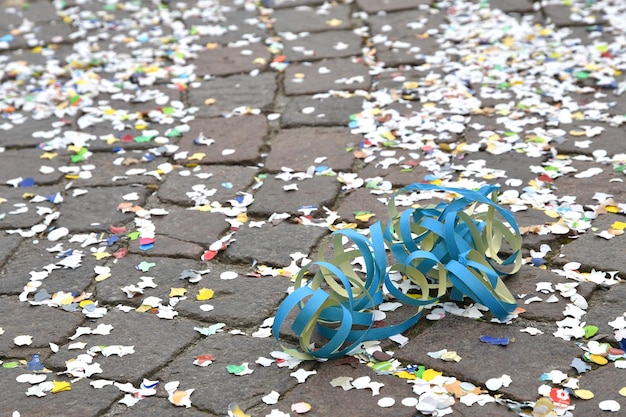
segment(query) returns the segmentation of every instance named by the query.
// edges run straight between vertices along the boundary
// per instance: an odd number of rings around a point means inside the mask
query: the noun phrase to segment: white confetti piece
[[[599,175],[603,172],[602,168],[596,167],[594,167],[578,173],[573,176],[576,178],[588,178]]]
[[[619,411],[621,408],[620,404],[617,401],[613,400],[606,400],[599,403],[599,408],[604,411],[615,412]]]
[[[296,371],[289,374],[296,379],[298,383],[304,383],[309,376],[317,374],[317,371],[314,370],[310,371],[301,368]]]
[[[265,404],[272,405],[277,403],[279,399],[280,395],[277,391],[271,391],[270,393],[262,397],[262,400]]]
[[[27,346],[32,344],[33,338],[31,335],[18,335],[20,336],[16,336],[13,340],[14,344],[18,346]]]

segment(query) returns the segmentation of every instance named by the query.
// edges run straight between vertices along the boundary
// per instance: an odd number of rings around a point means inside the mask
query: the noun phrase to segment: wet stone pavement
[[[166,1],[1,0],[0,17],[0,416],[335,416],[598,416],[626,414],[626,285],[626,188],[624,184],[626,163],[626,4],[620,1],[500,0],[485,1],[381,0]],[[274,315],[301,267],[317,259],[317,248],[333,230],[352,228],[365,233],[372,223],[387,220],[386,202],[394,191],[415,181],[471,189],[487,184],[500,184],[500,204],[514,213],[523,234],[523,267],[504,281],[520,307],[502,323],[470,299],[427,306],[419,323],[399,337],[366,343],[348,357],[324,361],[299,361],[288,355],[270,333]],[[393,324],[416,312],[388,301],[376,315]],[[406,207],[451,196],[427,192],[408,194]],[[281,340],[285,348],[297,347],[297,335],[284,326]]]

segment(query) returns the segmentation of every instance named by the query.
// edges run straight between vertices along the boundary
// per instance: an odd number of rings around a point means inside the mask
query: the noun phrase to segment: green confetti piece
[[[421,365],[419,365],[417,370],[414,372],[417,378],[422,378],[423,374],[424,373],[426,369],[425,366]]]
[[[80,154],[70,155],[70,159],[72,163],[76,163],[84,161],[85,158],[84,155]]]
[[[575,73],[575,77],[579,79],[585,79],[589,78],[589,73],[585,71],[579,71]]]
[[[140,237],[140,232],[138,231],[133,231],[127,235],[130,240],[135,240]]]
[[[12,362],[4,362],[2,365],[3,369],[4,368],[12,369],[15,368],[19,366],[19,362],[15,361],[10,361]]]
[[[584,331],[584,337],[586,338],[590,338],[594,336],[598,331],[598,327],[593,325],[587,325],[583,327]]]
[[[175,128],[166,132],[165,136],[169,138],[176,137],[180,136],[181,134],[179,130]]]
[[[384,371],[392,368],[392,364],[390,362],[386,361],[378,363],[377,363],[372,366],[372,368],[376,371]]]
[[[165,107],[163,107],[162,110],[163,114],[168,115],[174,113],[175,109],[173,107],[169,106]]]
[[[191,27],[190,31],[190,35],[197,35],[198,31],[197,27],[195,25]]]
[[[233,374],[237,374],[241,373],[245,371],[245,366],[239,365],[235,365],[231,364],[226,366],[226,368],[229,373]]]
[[[105,4],[103,7],[104,10],[109,11],[114,11],[115,9],[115,4]]]
[[[151,138],[150,136],[142,135],[134,138],[134,141],[137,143],[141,143],[148,142],[152,139]]]

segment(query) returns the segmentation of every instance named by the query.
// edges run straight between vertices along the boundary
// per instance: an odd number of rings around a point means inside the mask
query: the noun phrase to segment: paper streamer
[[[394,193],[388,202],[389,222],[385,224],[378,222],[369,227],[369,238],[354,230],[340,230],[333,232],[329,240],[322,245],[319,252],[319,260],[304,267],[295,277],[294,291],[280,304],[274,321],[273,334],[278,341],[280,331],[289,313],[298,310],[290,329],[298,335],[303,353],[290,350],[291,355],[302,358],[332,358],[342,356],[357,348],[362,342],[386,338],[403,332],[417,323],[425,306],[436,302],[450,291],[450,297],[458,302],[466,296],[487,307],[498,319],[505,319],[516,307],[516,301],[502,281],[501,276],[517,272],[521,265],[521,235],[512,213],[497,204],[497,186],[487,184],[476,191],[418,183],[407,186]],[[389,296],[402,303],[415,307],[415,313],[401,323],[384,327],[375,326],[374,311]],[[415,207],[399,212],[396,206],[396,198],[402,194],[422,191],[442,192],[452,196],[452,201],[431,206]],[[420,293],[405,293],[393,279],[398,273]],[[312,349],[312,337],[316,332],[328,340],[323,346]],[[504,243],[513,253],[505,259],[498,257]],[[357,260],[364,265],[364,271],[356,272],[352,264]],[[311,279],[307,281],[312,266],[318,268]],[[389,263],[387,256],[390,252],[395,262]],[[345,241],[354,243],[346,246]],[[327,253],[333,254],[326,260]]]

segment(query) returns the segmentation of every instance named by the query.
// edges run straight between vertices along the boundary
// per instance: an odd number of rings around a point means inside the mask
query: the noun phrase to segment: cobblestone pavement
[[[625,136],[626,4],[621,1],[502,0],[498,1],[362,0],[327,2],[312,0],[273,0],[258,5],[242,0],[156,1],[2,0],[0,11],[0,362],[0,416],[285,416],[308,411],[308,416],[456,416],[571,415],[579,417],[624,414],[626,321],[626,237]],[[521,308],[502,325],[470,301],[429,306],[419,323],[401,337],[369,344],[354,356],[322,362],[293,360],[269,334],[273,317],[300,267],[317,257],[318,244],[334,229],[359,228],[387,219],[385,203],[392,191],[418,181],[472,189],[489,182],[502,185],[501,204],[514,212],[523,233],[524,266],[505,281]],[[412,316],[411,306],[385,312],[388,321]],[[295,347],[298,337],[285,326],[282,343]],[[436,197],[432,193],[410,194],[405,205]],[[443,349],[457,353],[461,361],[438,359]]]

